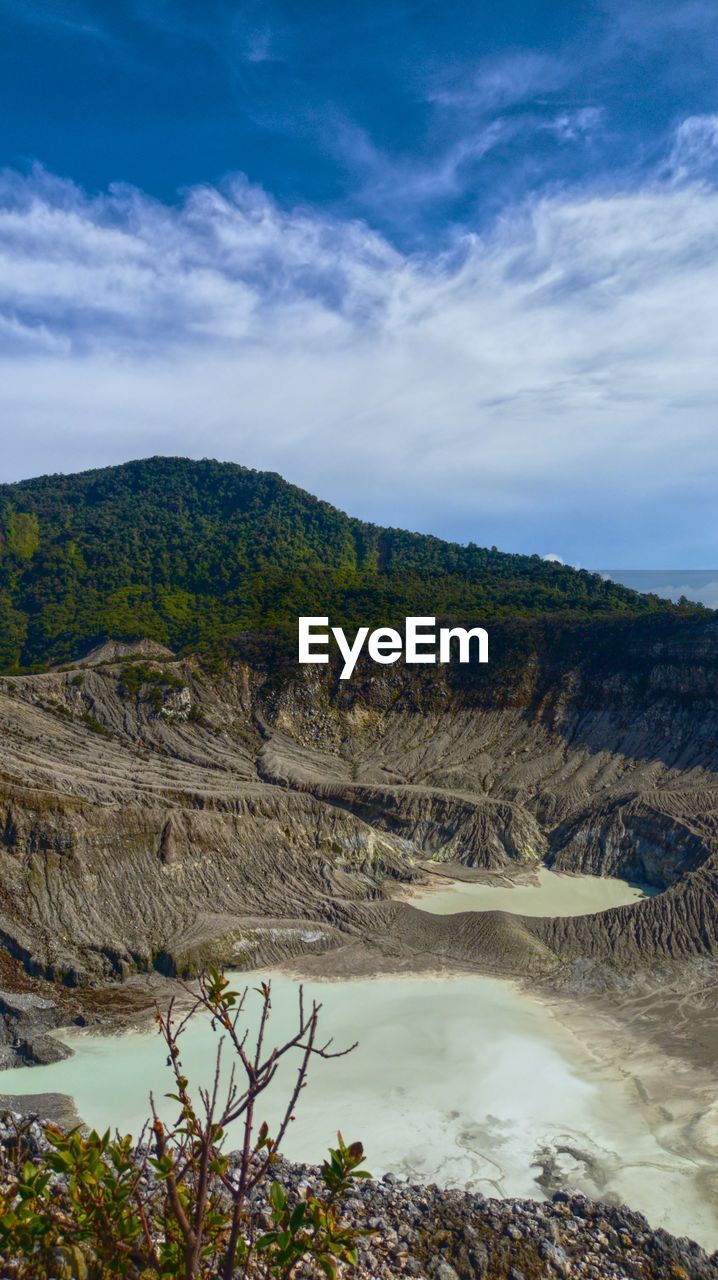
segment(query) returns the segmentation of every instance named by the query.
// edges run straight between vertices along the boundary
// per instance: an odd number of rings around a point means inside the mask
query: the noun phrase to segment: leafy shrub
[[[142,662],[133,662],[125,666],[122,672],[120,684],[120,689],[123,696],[138,696],[147,685],[152,689],[180,689],[185,686],[183,679],[169,668],[161,668]]]
[[[119,686],[120,695],[124,697],[139,697],[148,703],[156,714],[160,713],[164,705],[167,690],[179,690],[185,687],[185,681],[172,670],[165,668],[160,669],[146,663],[132,663],[123,670]]]
[[[156,1018],[175,1085],[168,1096],[180,1109],[175,1123],[167,1128],[150,1098],[151,1117],[137,1143],[129,1136],[64,1131],[52,1125],[45,1130],[49,1150],[30,1160],[24,1129],[0,1156],[0,1250],[4,1277],[19,1280],[95,1280],[171,1278],[175,1280],[230,1280],[234,1277],[288,1278],[300,1263],[333,1280],[341,1264],[355,1265],[359,1232],[341,1221],[341,1204],[354,1180],[371,1176],[361,1167],[364,1157],[361,1143],[345,1144],[341,1136],[322,1167],[323,1193],[289,1201],[281,1184],[271,1178],[279,1147],[291,1120],[312,1059],[342,1057],[317,1041],[319,1004],[306,1011],[301,987],[296,1032],[280,1046],[264,1050],[271,1010],[271,984],[261,984],[259,1028],[251,1046],[243,1019],[248,992],[232,991],[225,976],[210,969],[186,1013],[177,1020],[173,1004]],[[192,1093],[181,1063],[181,1037],[192,1018],[201,1011],[209,1015],[212,1029],[219,1034],[212,1085]],[[257,1102],[275,1076],[280,1061],[292,1053],[298,1059],[296,1079],[274,1138],[265,1123],[256,1126]],[[253,1207],[262,1184],[268,1189],[268,1220],[260,1235]],[[241,1148],[234,1159],[224,1150],[228,1126],[241,1122]],[[221,1085],[222,1047],[229,1042],[236,1065],[226,1085]]]

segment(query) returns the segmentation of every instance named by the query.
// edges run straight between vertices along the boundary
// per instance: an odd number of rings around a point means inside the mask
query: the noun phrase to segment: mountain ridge
[[[270,472],[257,471],[232,463],[159,456],[68,475],[49,475],[0,486],[0,671],[37,670],[69,660],[105,641],[146,638],[181,652],[225,650],[241,631],[294,632],[299,614],[330,614],[340,625],[392,623],[417,612],[476,621],[516,617],[676,614],[681,610],[656,597],[644,596],[594,574],[531,556],[448,542],[433,536],[370,524],[345,513]],[[683,613],[704,614],[700,606],[683,606]]]

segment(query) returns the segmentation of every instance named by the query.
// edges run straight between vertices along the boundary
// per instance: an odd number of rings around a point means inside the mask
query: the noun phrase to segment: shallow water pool
[[[323,1002],[322,1027],[340,1048],[358,1038],[360,1047],[345,1059],[316,1062],[283,1149],[291,1157],[317,1163],[339,1127],[348,1140],[362,1139],[374,1173],[390,1170],[417,1180],[467,1186],[491,1195],[540,1196],[535,1177],[547,1152],[558,1161],[571,1184],[591,1195],[622,1200],[644,1211],[655,1226],[690,1235],[711,1249],[718,1245],[718,1218],[704,1188],[718,1168],[682,1151],[669,1120],[653,1131],[632,1081],[598,1067],[576,1039],[557,1022],[541,1002],[505,981],[472,976],[421,977],[307,983],[306,991]],[[3,1092],[56,1091],[72,1095],[84,1120],[97,1128],[112,1125],[137,1133],[146,1117],[149,1089],[159,1098],[171,1087],[162,1045],[154,1030],[114,1036],[64,1035],[76,1056],[54,1065],[4,1073]],[[184,1037],[183,1067],[192,1081],[210,1081],[215,1040],[206,1020],[196,1020]],[[298,983],[283,975],[273,978],[274,1042],[285,1037],[294,1024]],[[261,1114],[274,1123],[294,1074],[288,1066],[279,1076]],[[163,1098],[160,1108],[169,1119],[174,1106]],[[239,975],[237,983],[256,982],[259,975]]]
[[[637,901],[647,895],[645,888],[615,878],[559,873],[543,867],[537,873],[538,884],[502,884],[436,879],[431,885],[417,890],[410,900],[414,906],[433,914],[454,914],[459,912],[498,910],[529,916],[570,916],[591,914]]]

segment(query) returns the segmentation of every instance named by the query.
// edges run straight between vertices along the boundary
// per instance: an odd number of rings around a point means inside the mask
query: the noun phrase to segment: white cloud
[[[156,452],[218,456],[273,469],[358,513],[531,550],[557,541],[585,563],[615,562],[621,535],[641,521],[659,560],[668,558],[666,505],[695,489],[683,515],[691,521],[713,500],[710,477],[718,462],[714,337],[718,324],[718,194],[704,183],[658,183],[624,193],[561,192],[505,215],[485,238],[467,235],[446,254],[422,258],[403,255],[367,226],[303,211],[285,212],[243,180],[222,191],[197,187],[174,209],[122,187],[94,201],[72,186],[38,173],[23,181],[8,174],[0,184],[0,356],[4,477],[91,465]]]
[[[714,570],[654,570],[629,569],[625,570],[613,570],[600,574],[606,580],[613,580],[641,593],[649,593],[678,602],[682,598],[714,608],[718,608],[718,573]]]
[[[718,163],[718,113],[688,117],[677,127],[667,167],[670,177],[677,182],[682,182],[689,178],[708,177],[715,174]]]
[[[677,602],[682,598],[694,602],[703,604],[712,609],[718,608],[718,581],[710,581],[701,586],[697,586],[686,583],[668,583],[652,586],[651,590],[657,595]]]
[[[580,108],[561,111],[544,123],[542,127],[553,134],[562,142],[574,142],[582,140],[594,133],[602,125],[605,113],[602,108],[594,106],[585,106]]]
[[[427,92],[427,100],[441,107],[455,109],[488,112],[501,111],[543,95],[551,93],[564,86],[571,76],[571,68],[552,54],[527,49],[501,55],[481,58],[468,76],[464,67],[452,72],[443,72]]]
[[[384,216],[389,208],[394,224],[399,225],[415,218],[417,211],[463,194],[470,188],[475,166],[497,147],[505,143],[521,129],[517,121],[496,119],[467,130],[437,154],[426,158],[410,155],[392,156],[376,147],[368,133],[354,124],[343,120],[333,120],[325,132],[325,147],[343,164],[351,175],[355,198],[362,207]]]

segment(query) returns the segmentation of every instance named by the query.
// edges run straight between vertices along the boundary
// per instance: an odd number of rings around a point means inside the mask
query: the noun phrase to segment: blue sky
[[[0,0],[0,382],[3,479],[103,464],[155,452],[216,456],[272,469],[364,517],[594,565],[709,567],[718,562],[715,510],[718,299],[718,7],[711,1],[592,3],[306,3]]]

